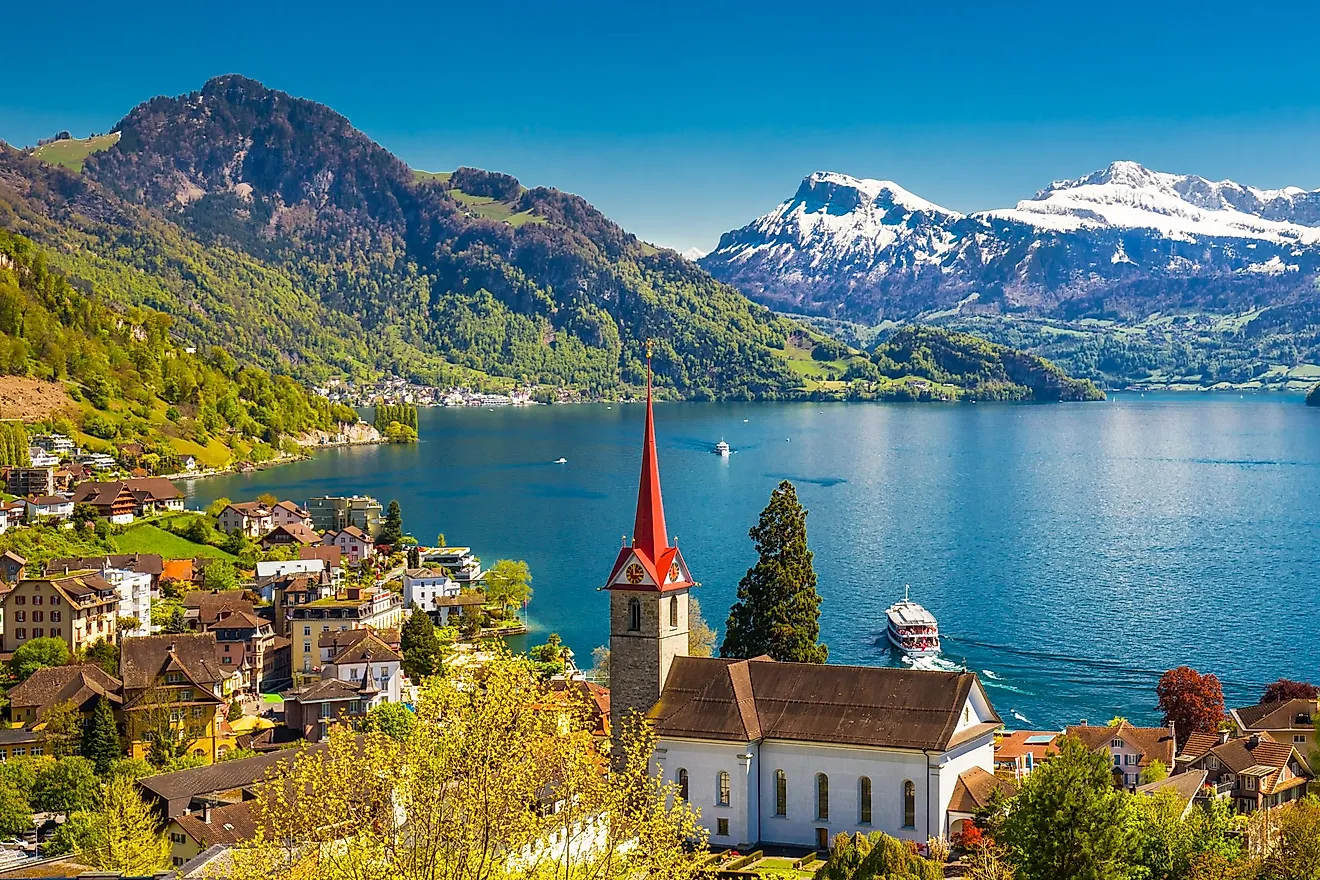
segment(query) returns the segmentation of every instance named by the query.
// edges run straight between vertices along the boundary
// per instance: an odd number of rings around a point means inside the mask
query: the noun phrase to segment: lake
[[[1162,670],[1183,663],[1220,675],[1230,705],[1255,702],[1264,683],[1282,677],[1319,678],[1320,546],[1320,409],[1306,408],[1296,396],[1121,395],[1108,402],[1071,404],[667,403],[655,407],[667,521],[701,587],[696,592],[708,621],[721,630],[739,580],[754,559],[747,532],[779,480],[793,480],[805,505],[822,602],[822,635],[833,663],[896,664],[883,642],[884,611],[910,584],[912,596],[938,616],[945,639],[942,667],[964,664],[980,673],[998,710],[1010,725],[1056,727],[1085,718],[1096,724],[1121,713],[1135,722],[1156,722],[1154,683]],[[643,413],[639,405],[422,410],[418,445],[325,450],[310,460],[255,473],[190,481],[190,507],[225,495],[239,501],[266,491],[304,503],[310,495],[363,493],[402,503],[406,529],[427,544],[443,531],[450,542],[471,546],[487,565],[501,558],[527,559],[533,573],[532,638],[557,631],[587,666],[592,648],[607,642],[606,596],[598,591],[633,520]],[[709,451],[723,437],[736,452],[726,460]]]

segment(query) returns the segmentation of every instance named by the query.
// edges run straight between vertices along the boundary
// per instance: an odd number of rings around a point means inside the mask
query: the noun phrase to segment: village
[[[7,468],[0,534],[110,536],[151,527],[196,553],[0,554],[0,658],[7,672],[7,726],[0,730],[0,780],[12,790],[0,812],[0,877],[77,876],[87,868],[67,838],[93,807],[78,791],[100,774],[126,773],[168,846],[169,877],[222,876],[263,837],[262,794],[295,754],[327,760],[342,737],[409,731],[437,677],[481,676],[509,661],[502,637],[527,631],[518,614],[532,596],[527,565],[504,559],[488,567],[465,546],[420,543],[404,531],[404,511],[367,495],[220,500],[204,511],[186,511],[183,493],[168,479],[124,473],[103,479],[66,438],[34,436],[30,466]],[[885,841],[900,842],[914,876],[985,876],[996,851],[988,836],[1013,798],[1055,762],[1086,759],[1103,766],[1103,787],[1118,796],[1156,801],[1179,821],[1213,814],[1244,851],[1261,847],[1278,829],[1260,817],[1285,811],[1314,785],[1320,706],[1312,686],[1280,680],[1254,705],[1225,709],[1217,681],[1185,668],[1166,673],[1159,686],[1162,726],[1080,720],[1062,730],[1009,730],[976,673],[786,661],[751,652],[719,657],[692,634],[702,625],[689,595],[696,582],[665,524],[651,404],[648,398],[634,533],[609,569],[609,660],[583,671],[555,634],[528,653],[539,695],[524,707],[578,729],[598,758],[619,753],[634,718],[648,718],[646,768],[668,800],[691,812],[688,839],[702,846],[701,871],[727,878],[829,875],[840,858],[862,859]],[[528,849],[570,858],[575,850],[556,832]],[[544,819],[565,808],[562,797],[547,789],[532,808]],[[345,841],[361,831],[333,828],[332,839]]]

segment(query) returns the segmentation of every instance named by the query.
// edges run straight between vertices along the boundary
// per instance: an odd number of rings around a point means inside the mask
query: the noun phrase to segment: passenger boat
[[[731,453],[731,449],[729,445],[725,440],[721,439],[715,446],[713,450],[714,453],[721,456],[729,456]]]
[[[905,586],[905,599],[887,608],[887,635],[890,642],[897,650],[911,657],[931,656],[940,653],[938,624],[934,616],[921,605],[910,600],[908,588]]]

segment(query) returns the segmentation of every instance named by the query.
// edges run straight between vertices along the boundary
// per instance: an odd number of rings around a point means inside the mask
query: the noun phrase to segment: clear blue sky
[[[530,185],[544,184],[579,193],[641,237],[670,247],[711,249],[722,231],[742,225],[790,195],[803,175],[820,168],[889,179],[952,209],[1005,207],[1059,178],[1076,177],[1123,157],[1157,168],[1265,186],[1320,188],[1320,83],[1313,42],[1320,29],[1320,4],[1127,2],[1119,3],[870,2],[777,4],[596,2],[338,3],[98,3],[17,3],[6,9],[5,86],[0,91],[0,138],[22,146],[65,127],[77,134],[107,130],[133,105],[152,96],[193,91],[212,75],[235,71],[335,108],[414,167],[443,171],[464,164],[506,171]]]

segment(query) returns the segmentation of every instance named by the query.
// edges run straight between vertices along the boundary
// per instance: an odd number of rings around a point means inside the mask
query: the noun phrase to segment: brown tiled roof
[[[244,801],[211,809],[208,823],[205,811],[196,811],[175,817],[175,821],[187,835],[204,847],[219,844],[236,844],[256,837],[257,827],[250,802]]]
[[[1028,739],[1035,737],[1051,737],[1055,739],[1062,734],[1058,731],[1045,731],[1019,730],[1017,731],[1006,731],[995,745],[995,757],[1005,759],[1016,758],[1030,752],[1037,761],[1043,760],[1048,751],[1057,751],[1053,740],[1046,742],[1027,742]]]
[[[163,560],[159,554],[137,553],[139,554],[114,554],[102,556],[57,558],[49,561],[46,566],[47,575],[57,574],[62,571],[91,570],[99,571],[108,568],[132,571],[142,574],[157,576],[163,572]]]
[[[1233,716],[1243,730],[1312,730],[1314,718],[1317,712],[1317,701],[1313,699],[1291,699],[1291,700],[1263,703],[1252,706],[1231,710]]]
[[[398,650],[401,644],[399,629],[376,630],[371,628],[355,628],[346,630],[323,632],[319,634],[318,643],[318,648],[329,648],[336,652],[341,652],[373,634],[391,648]]]
[[[373,632],[368,631],[366,635],[341,651],[330,661],[338,665],[355,663],[400,661],[403,657]]]
[[[992,722],[955,734],[963,708],[973,688],[979,688],[975,674],[887,668],[773,662],[767,659],[739,660],[680,657],[673,664],[660,699],[651,712],[658,735],[746,741],[764,738],[919,749],[948,747],[949,743],[994,730],[1002,721],[995,714]]]
[[[610,736],[610,689],[593,682],[582,680],[557,678],[551,680],[550,687],[553,692],[578,695],[585,701],[593,726],[592,732],[595,736],[606,737]]]
[[[109,507],[122,493],[127,492],[131,495],[132,491],[124,481],[112,481],[108,482],[85,482],[78,485],[75,490],[72,500],[76,503],[87,503],[100,507]]]
[[[169,480],[163,477],[140,477],[125,481],[130,489],[141,496],[156,502],[178,499],[182,497],[182,492]]]
[[[992,792],[998,789],[1007,797],[1013,797],[1016,793],[1015,786],[980,767],[974,766],[960,774],[956,782],[948,808],[949,812],[974,813],[989,803]]]
[[[259,628],[271,623],[248,610],[238,610],[221,614],[214,626],[220,628]]]
[[[150,776],[138,780],[138,785],[146,793],[164,801],[176,801],[182,798],[190,798],[211,793],[247,788],[265,779],[269,770],[282,763],[292,764],[301,750],[287,749],[280,752],[221,762],[201,767]],[[312,745],[307,750],[316,751],[325,747]]]
[[[281,725],[275,727],[267,728],[256,733],[239,735],[235,740],[238,747],[252,750],[258,752],[268,752],[280,749],[303,740],[303,732]]]
[[[300,517],[304,518],[309,515],[306,510],[290,500],[281,500],[274,506],[283,509]]]
[[[339,535],[348,535],[361,541],[370,542],[370,537],[358,527],[354,525],[348,525],[336,533],[332,533],[337,537]]]
[[[228,591],[191,591],[186,594],[183,601],[184,608],[198,608],[198,619],[202,626],[210,628],[224,613],[243,612],[253,612],[254,608],[251,602],[245,598],[242,592],[237,590]]]
[[[195,684],[205,688],[212,688],[227,676],[216,663],[216,643],[213,633],[173,634],[126,638],[121,646],[120,673],[126,691],[144,691],[153,688],[170,667],[175,665]]]
[[[330,567],[336,567],[341,564],[342,552],[338,547],[332,544],[316,546],[304,546],[299,548],[299,558],[304,560],[311,559],[321,559]]]
[[[1205,783],[1208,773],[1204,770],[1194,770],[1171,775],[1160,781],[1139,786],[1136,790],[1139,795],[1154,796],[1167,791],[1178,797],[1183,806],[1184,816]]]
[[[1265,733],[1235,738],[1211,748],[1207,754],[1215,756],[1224,767],[1238,775],[1254,775],[1260,777],[1259,790],[1262,794],[1271,794],[1278,788],[1287,788],[1294,784],[1293,780],[1279,780],[1282,771],[1294,754],[1294,747],[1290,744],[1280,743]]]
[[[247,517],[258,518],[263,518],[270,515],[270,509],[259,502],[253,501],[247,502],[231,502],[228,507],[233,509],[242,515]]]
[[[57,495],[46,495],[38,496],[34,495],[28,497],[27,501],[34,506],[52,506],[67,503],[68,499]]]
[[[314,530],[300,522],[280,524],[263,537],[263,541],[278,533],[287,535],[295,541],[304,545],[312,545],[321,543],[321,536]]]
[[[40,707],[39,717],[50,706],[64,702],[73,702],[75,706],[82,707],[92,696],[105,696],[116,704],[123,702],[120,694],[121,682],[92,663],[68,666],[40,668],[27,679],[10,690],[8,696],[11,706],[18,708]]]
[[[1199,758],[1221,743],[1221,737],[1217,734],[1197,732],[1190,734],[1178,756],[1194,759]]]
[[[1136,727],[1123,720],[1116,726],[1096,726],[1084,725],[1067,727],[1066,733],[1080,740],[1094,751],[1108,751],[1112,739],[1117,738],[1141,751],[1139,766],[1144,768],[1153,760],[1158,760],[1168,768],[1172,768],[1174,764],[1176,745],[1172,730],[1165,727]]]
[[[351,684],[334,678],[327,678],[301,688],[283,693],[285,699],[304,703],[314,702],[353,700],[359,697],[358,689]]]

